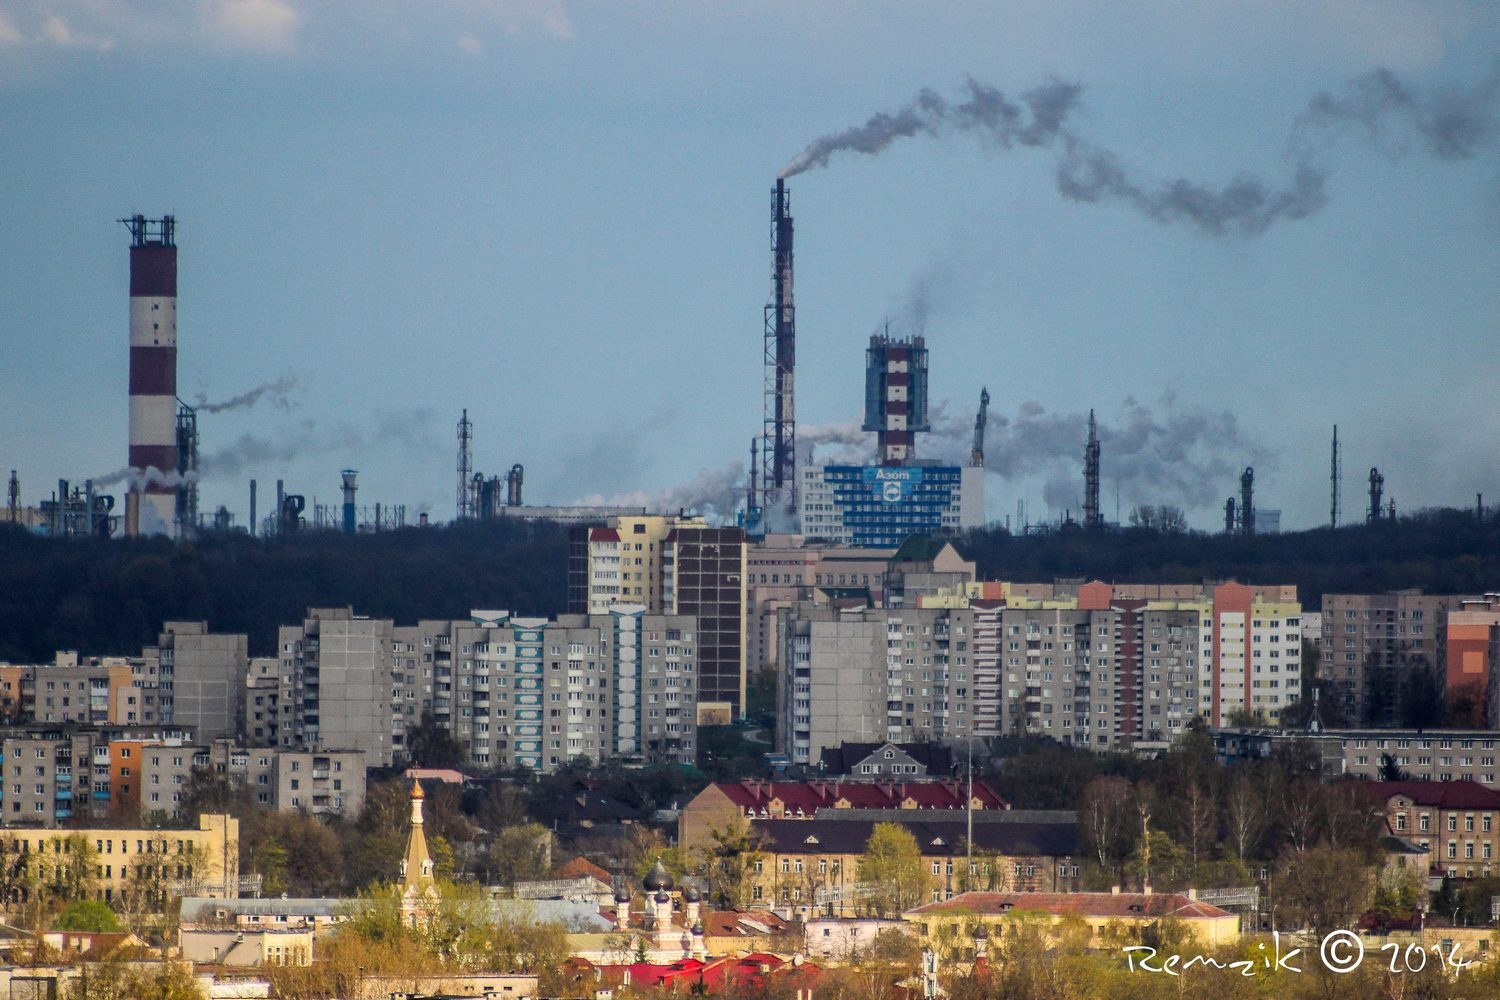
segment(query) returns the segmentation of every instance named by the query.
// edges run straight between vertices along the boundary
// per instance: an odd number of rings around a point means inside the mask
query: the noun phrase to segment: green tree
[[[463,746],[452,734],[448,727],[439,723],[430,711],[424,711],[417,725],[407,731],[405,758],[409,764],[429,768],[458,768],[464,764],[466,756]]]
[[[872,831],[859,864],[859,881],[872,889],[865,898],[867,905],[876,916],[893,916],[927,901],[931,880],[915,836],[906,828],[896,823],[877,823]]]
[[[710,843],[703,848],[703,867],[707,876],[709,898],[722,908],[739,909],[749,904],[753,881],[752,876],[755,866],[762,858],[759,840],[748,821],[741,817],[735,817],[728,828],[710,830]]]
[[[72,902],[63,908],[54,925],[56,929],[66,931],[93,932],[116,932],[122,929],[117,916],[107,904],[100,900],[88,899],[80,899]]]

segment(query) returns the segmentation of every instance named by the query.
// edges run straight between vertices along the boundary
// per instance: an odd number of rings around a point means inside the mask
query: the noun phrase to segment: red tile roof
[[[912,801],[920,809],[963,809],[966,804],[967,783],[957,780],[906,782],[838,782],[834,781],[774,782],[750,779],[737,783],[716,783],[716,787],[742,809],[769,810],[774,799],[783,803],[786,816],[795,817],[800,809],[803,816],[811,818],[818,809],[836,808],[841,801],[849,808],[868,808],[883,809],[902,808],[905,801]],[[974,796],[985,809],[1008,809],[1008,803],[985,782],[976,782],[973,787]]]
[[[609,541],[620,542],[620,537],[618,531],[612,528],[594,528],[589,531],[588,541],[593,542]]]
[[[1233,916],[1227,910],[1175,893],[1056,893],[970,892],[960,894],[949,900],[925,905],[908,912],[916,914],[965,914],[990,915],[1016,911],[1040,911],[1055,915],[1074,914],[1085,917],[1121,918],[1140,917],[1213,918]]]
[[[1472,809],[1493,810],[1500,809],[1500,791],[1470,780],[1442,782],[1408,780],[1404,781],[1376,782],[1369,781],[1361,782],[1366,791],[1380,802],[1385,803],[1398,794],[1411,799],[1416,805],[1447,809]]]
[[[608,871],[581,855],[553,870],[551,877],[555,879],[563,879],[578,878],[590,876],[608,884],[612,884],[612,876]]]
[[[679,987],[688,987],[701,982],[709,992],[731,983],[757,988],[770,976],[784,982],[784,977],[790,977],[797,984],[811,985],[821,974],[821,968],[809,963],[791,962],[771,953],[750,953],[739,957],[726,956],[705,961],[688,958],[665,964],[655,963],[633,963],[629,965],[598,965],[601,981],[613,984],[623,983],[627,971],[630,985],[637,987],[654,986],[669,990]],[[580,960],[570,960],[570,965],[579,971],[588,964]]]

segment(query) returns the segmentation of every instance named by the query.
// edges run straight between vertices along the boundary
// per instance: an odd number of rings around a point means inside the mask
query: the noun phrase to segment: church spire
[[[419,782],[414,779],[410,795],[411,808],[410,829],[404,858],[401,865],[400,883],[403,915],[408,922],[412,922],[425,913],[432,903],[435,892],[433,865],[425,839],[423,813],[424,792]]]

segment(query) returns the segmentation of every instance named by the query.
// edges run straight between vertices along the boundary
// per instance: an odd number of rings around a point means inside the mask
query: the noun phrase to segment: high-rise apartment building
[[[1449,612],[1459,608],[1465,598],[1458,595],[1426,595],[1414,589],[1378,594],[1324,594],[1322,601],[1323,625],[1319,674],[1343,720],[1351,725],[1384,727],[1437,721],[1403,719],[1403,694],[1409,690],[1414,675],[1424,675],[1433,688],[1440,688],[1446,665],[1444,619]]]
[[[1097,583],[1078,585],[1068,596],[1041,598],[1022,596],[1041,587],[973,582],[957,592],[919,595],[917,607],[876,608],[866,603],[798,603],[789,613],[782,634],[782,661],[778,702],[778,740],[795,763],[807,763],[841,741],[957,741],[969,737],[1038,734],[1097,751],[1171,742],[1196,715],[1215,725],[1232,717],[1258,717],[1272,723],[1301,697],[1300,606],[1281,588],[1252,588],[1228,582],[1201,592],[1195,600],[1119,597],[1142,590]]]
[[[563,615],[556,619],[518,617],[504,611],[473,611],[469,619],[423,621],[412,627],[355,617],[349,609],[313,609],[303,630],[282,630],[282,704],[282,747],[384,746],[384,764],[406,754],[410,732],[426,716],[453,735],[474,767],[524,767],[547,772],[574,759],[691,762],[695,761],[699,673],[697,620],[691,616],[650,614],[639,604],[617,604],[601,615]],[[336,744],[329,739],[329,700],[367,697],[375,676],[384,684],[375,714],[338,715],[340,739],[357,723],[365,727],[363,737]],[[329,654],[328,635],[341,636],[337,649],[343,675],[331,679],[323,660]]]
[[[572,528],[569,535],[569,614],[603,614],[619,604],[642,606],[648,614],[691,616],[698,620],[698,654],[703,684],[697,703],[702,723],[726,723],[743,712],[746,682],[746,542],[742,528],[710,528],[702,517],[690,516],[648,515],[612,518],[606,526]]]
[[[279,745],[285,747],[339,746],[363,748],[369,766],[390,766],[394,759],[391,727],[393,694],[393,623],[389,620],[356,616],[350,608],[311,609],[301,626],[281,626],[278,636],[282,682],[277,700],[282,712]]]

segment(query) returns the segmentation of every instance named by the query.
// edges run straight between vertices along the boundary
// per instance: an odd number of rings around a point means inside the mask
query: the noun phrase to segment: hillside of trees
[[[1324,593],[1373,593],[1414,587],[1430,593],[1475,593],[1500,586],[1500,518],[1488,513],[1481,521],[1473,511],[1439,509],[1390,521],[1253,537],[1134,527],[1093,533],[1074,526],[1041,534],[1013,535],[997,528],[967,533],[958,544],[965,557],[976,560],[982,577],[1015,581],[1047,581],[1059,578],[1094,578],[1117,582],[1188,583],[1232,578],[1248,583],[1295,584],[1304,607],[1316,611]]]
[[[74,649],[86,655],[138,655],[143,644],[153,643],[165,620],[206,620],[215,632],[247,632],[253,656],[272,653],[278,625],[300,622],[309,606],[352,606],[357,613],[412,624],[419,618],[461,617],[474,608],[503,609],[526,614],[554,614],[566,608],[566,531],[554,524],[499,521],[351,536],[322,531],[266,540],[241,534],[206,535],[197,541],[175,545],[164,539],[50,539],[0,524],[0,660],[49,663],[56,650]]]
[[[215,534],[177,546],[163,539],[49,539],[0,524],[0,661],[45,663],[59,649],[75,649],[86,655],[137,654],[168,619],[207,620],[216,631],[246,632],[254,655],[272,650],[278,625],[298,622],[308,607],[352,605],[358,613],[412,623],[420,617],[460,617],[472,608],[497,608],[532,614],[556,614],[566,609],[566,532],[557,525],[500,521],[354,536],[322,531],[271,539]],[[1176,530],[1175,525],[1089,532],[1074,527],[1042,534],[1012,535],[1000,529],[970,532],[958,544],[986,578],[1022,581],[1094,577],[1110,581],[1197,583],[1210,578],[1297,585],[1305,607],[1316,609],[1324,593],[1371,592],[1414,587],[1431,592],[1471,593],[1500,587],[1500,519],[1443,509],[1371,525],[1244,538]]]

